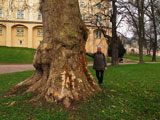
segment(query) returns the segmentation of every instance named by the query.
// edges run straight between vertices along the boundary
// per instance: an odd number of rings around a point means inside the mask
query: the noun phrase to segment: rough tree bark
[[[111,63],[112,61],[112,66],[116,66],[119,65],[118,56],[118,47],[119,43],[118,45],[117,32],[117,27],[116,22],[117,24],[116,20],[117,22],[117,8],[116,4],[117,0],[112,0],[112,7],[113,11],[112,18],[112,42],[111,40],[112,44],[112,59]]]
[[[61,101],[67,107],[69,107],[72,101],[76,101],[82,99],[86,99],[90,95],[100,90],[99,87],[90,73],[87,66],[85,47],[85,45],[87,38],[87,30],[81,18],[78,2],[78,0],[42,0],[40,8],[43,16],[44,40],[42,41],[35,54],[33,64],[36,70],[33,76],[18,84],[16,87],[17,88],[24,85],[28,87],[24,92],[37,92],[36,100],[41,96],[45,97],[46,101],[53,102],[53,103]]]

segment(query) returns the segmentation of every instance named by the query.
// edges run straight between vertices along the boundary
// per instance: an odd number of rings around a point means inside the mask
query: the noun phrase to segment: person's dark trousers
[[[103,78],[104,70],[96,70],[96,74],[98,81],[99,84],[102,84],[103,82]]]

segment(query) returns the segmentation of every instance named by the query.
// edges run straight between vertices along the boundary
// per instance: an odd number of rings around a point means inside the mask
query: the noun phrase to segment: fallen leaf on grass
[[[28,120],[34,120],[34,118],[28,118]]]
[[[121,110],[121,113],[124,113],[124,110]]]
[[[117,107],[113,105],[110,107],[115,108]]]
[[[125,100],[126,104],[128,101],[129,100]]]
[[[127,113],[127,110],[121,110],[121,113]]]
[[[117,82],[117,86],[120,86],[119,82],[118,84]]]
[[[111,92],[118,92],[115,90],[111,90]]]
[[[14,101],[10,103],[12,104],[8,105],[11,106],[15,104],[17,102]]]

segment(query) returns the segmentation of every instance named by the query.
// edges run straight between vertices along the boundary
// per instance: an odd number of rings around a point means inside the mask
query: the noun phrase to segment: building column
[[[10,46],[12,46],[12,40],[11,42],[12,37],[11,39],[12,35],[11,26],[9,23],[6,27],[6,46],[12,47]]]
[[[89,46],[91,51],[90,52],[94,53],[95,40],[93,39],[95,39],[94,34],[94,29],[90,29],[89,32],[90,32],[89,37],[90,41],[89,39],[89,45],[87,46]]]
[[[33,48],[33,43],[32,45],[33,37],[33,29],[34,28],[30,27],[28,29],[28,48]]]

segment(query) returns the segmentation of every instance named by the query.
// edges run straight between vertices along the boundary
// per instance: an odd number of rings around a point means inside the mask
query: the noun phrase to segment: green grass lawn
[[[93,60],[93,58],[88,56],[86,56],[88,62],[92,62]]]
[[[35,51],[35,49],[25,48],[9,47],[4,47],[0,46],[0,64],[30,64],[32,63]]]
[[[28,48],[12,47],[6,47],[0,46],[0,64],[32,64],[34,56],[34,54],[36,50],[34,49]],[[87,60],[88,62],[92,62],[94,60],[91,57],[87,56]]]
[[[137,61],[139,60],[139,56],[137,55],[129,55],[127,54],[123,57],[126,58],[134,60],[138,60]],[[152,56],[145,56],[143,57],[145,62],[152,62]],[[157,62],[160,62],[160,57],[157,57]]]
[[[23,95],[15,96],[6,96],[7,91],[8,91],[16,84],[25,79],[33,74],[33,71],[21,72],[17,73],[0,75],[0,120],[44,120],[104,120],[159,120],[160,118],[160,73],[159,75],[160,69],[160,64],[136,64],[134,65],[123,65],[115,67],[109,66],[107,71],[105,71],[104,81],[104,85],[102,87],[102,92],[98,93],[91,97],[86,101],[81,101],[73,105],[76,108],[68,110],[64,109],[60,106],[48,103],[42,102],[40,101],[36,103],[39,105],[35,105],[29,102],[33,95],[28,93]],[[92,67],[89,67],[90,70],[95,78],[95,71],[92,70]]]

